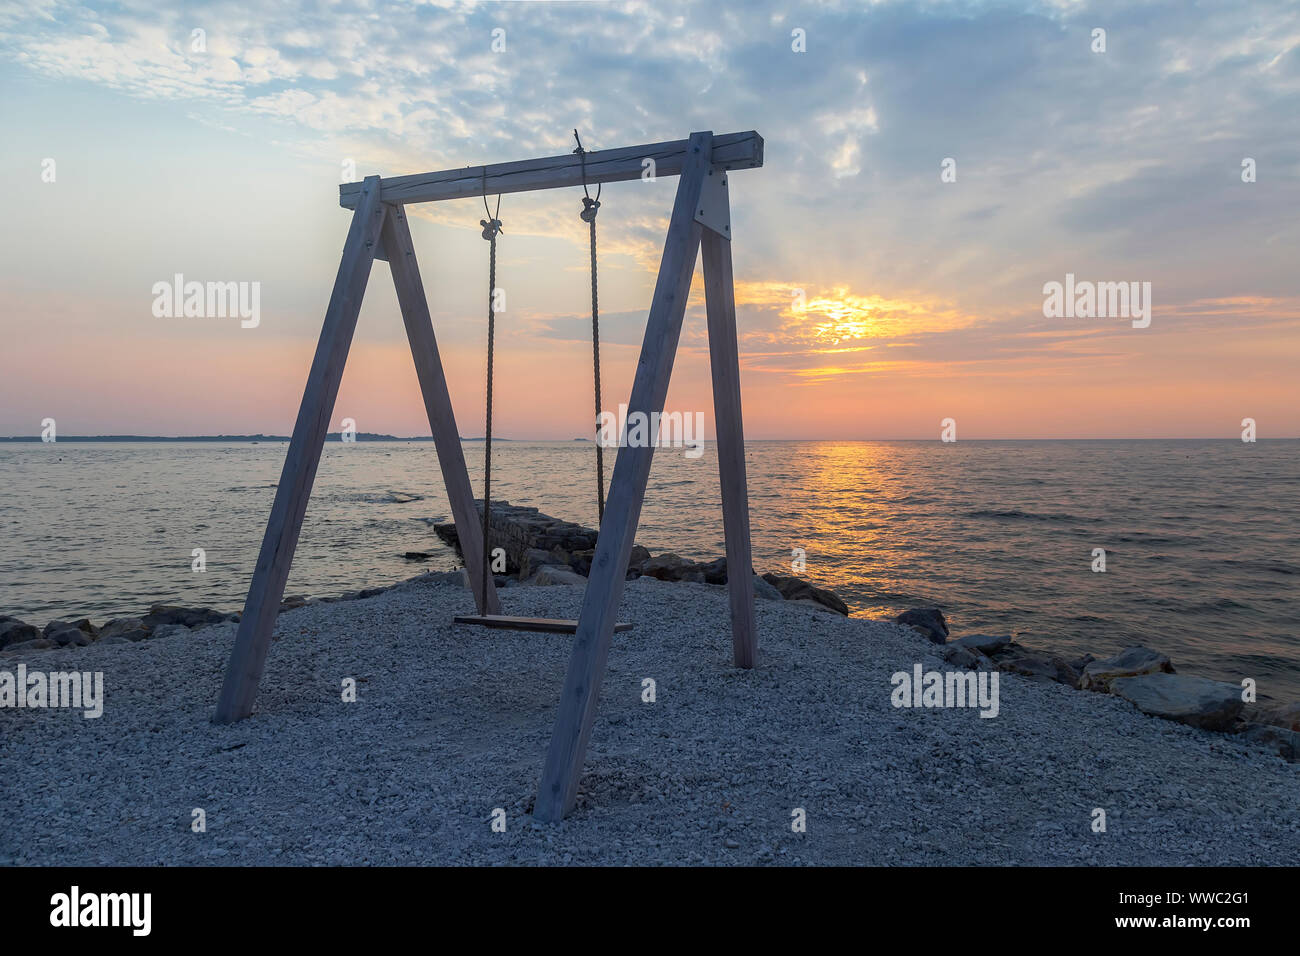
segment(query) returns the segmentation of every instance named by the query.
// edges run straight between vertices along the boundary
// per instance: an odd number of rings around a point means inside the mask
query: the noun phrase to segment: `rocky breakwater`
[[[1259,744],[1287,760],[1300,762],[1300,703],[1282,706],[1246,702],[1244,686],[1177,673],[1169,657],[1147,647],[1133,646],[1101,660],[1088,653],[1073,659],[1027,647],[1007,635],[972,634],[953,639],[945,616],[939,608],[917,608],[899,615],[895,621],[911,627],[930,642],[943,646],[939,656],[954,667],[978,670],[995,670],[1017,674],[1029,680],[1058,683],[1078,690],[1109,694],[1127,700],[1143,713],[1205,730],[1237,735],[1247,742]]]
[[[11,616],[0,615],[0,655],[20,655],[26,652],[100,645],[128,644],[182,635],[215,625],[236,624],[241,615],[208,608],[156,604],[143,614],[110,619],[99,627],[86,618],[73,621],[54,620],[41,629]],[[280,608],[281,613],[313,602],[303,595],[284,598]],[[321,598],[322,601],[350,599],[382,593],[383,588],[360,592],[353,592],[340,598]]]
[[[598,530],[549,516],[532,507],[518,506],[502,501],[493,501],[489,551],[500,548],[504,556],[504,569],[494,576],[498,587],[523,585],[585,584],[595,552]],[[629,580],[644,576],[672,582],[685,582],[721,586],[729,582],[726,557],[700,562],[668,551],[655,554],[640,544],[633,545],[627,575]],[[836,594],[797,577],[772,573],[757,575],[751,568],[757,598],[798,602],[820,610],[848,616],[849,608]],[[434,530],[442,540],[460,553],[455,524],[447,522],[434,524]],[[476,509],[482,515],[482,501],[476,501]]]
[[[492,547],[504,548],[507,572],[493,576],[498,586],[586,585],[598,531],[542,514],[538,509],[493,502]],[[209,608],[155,604],[145,613],[112,618],[99,627],[87,619],[51,621],[42,628],[11,616],[0,615],[0,656],[86,646],[134,643],[187,634],[212,625],[235,625],[241,615]],[[644,575],[667,581],[693,582],[723,587],[728,581],[726,558],[701,563],[668,552],[655,555],[640,545],[633,547],[628,579]],[[834,593],[793,576],[769,574],[754,577],[756,598],[802,603],[821,611],[848,615],[849,609]],[[310,604],[362,600],[380,595],[391,588],[377,587],[317,598],[301,595],[283,598],[280,613]],[[468,587],[467,571],[427,572],[392,586],[391,590],[432,583]],[[454,523],[434,525],[441,538],[459,551]],[[407,558],[428,558],[424,553],[407,553]]]
[[[73,621],[52,620],[42,629],[10,616],[0,616],[0,654],[18,654],[28,651],[87,646],[91,644],[125,644],[169,636],[238,619],[238,615],[205,608],[189,608],[166,605],[154,605],[143,615],[115,618],[98,627],[86,618]]]

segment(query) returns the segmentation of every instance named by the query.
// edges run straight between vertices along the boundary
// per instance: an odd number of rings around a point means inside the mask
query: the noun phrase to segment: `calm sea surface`
[[[957,633],[1018,633],[1031,645],[1100,654],[1139,642],[1168,653],[1181,671],[1229,680],[1254,677],[1263,697],[1300,700],[1300,518],[1300,441],[1156,441],[1023,442],[753,442],[747,446],[755,567],[788,572],[795,547],[806,552],[806,577],[837,590],[859,615],[884,617],[912,606],[938,604]],[[121,616],[160,601],[240,610],[287,447],[284,443],[100,444],[0,444],[0,611],[41,625],[51,618]],[[325,450],[287,592],[320,596],[396,582],[428,568],[454,568],[458,560],[433,534],[431,523],[450,516],[430,442],[333,442]],[[667,447],[656,454],[637,541],[651,548],[707,559],[724,553],[714,447],[695,460]],[[494,445],[494,497],[590,525],[595,525],[594,448],[590,443],[517,443]],[[482,443],[464,445],[475,488],[481,489]],[[1091,571],[1094,548],[1106,549],[1106,573]],[[195,547],[206,550],[206,573],[190,570]],[[407,550],[433,554],[424,565],[404,560]],[[401,504],[390,492],[424,496]]]

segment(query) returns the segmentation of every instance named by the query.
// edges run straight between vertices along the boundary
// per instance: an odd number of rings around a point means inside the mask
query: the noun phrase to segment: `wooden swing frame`
[[[389,263],[465,564],[470,570],[481,566],[484,546],[472,489],[404,208],[405,204],[582,185],[621,181],[675,175],[680,177],[628,407],[630,412],[663,413],[697,255],[702,254],[726,550],[734,662],[741,669],[754,666],[756,653],[751,553],[726,172],[763,165],[763,138],[753,131],[715,136],[706,130],[679,141],[587,152],[584,161],[576,154],[390,178],[373,177],[340,186],[340,206],[355,210],[214,716],[216,723],[233,723],[251,714],[373,260]],[[559,822],[574,806],[654,452],[653,443],[645,447],[619,447],[554,728],[535,804],[535,819]],[[479,615],[499,615],[502,608],[492,579],[469,574]]]

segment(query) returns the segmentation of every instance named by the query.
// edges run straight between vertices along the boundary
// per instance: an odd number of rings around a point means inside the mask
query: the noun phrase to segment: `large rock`
[[[679,581],[693,567],[695,563],[674,553],[666,552],[649,558],[641,563],[640,570],[642,575],[666,581]]]
[[[41,632],[34,626],[12,617],[0,618],[0,649],[14,644],[25,643],[41,638]]]
[[[703,582],[708,584],[719,585],[727,583],[728,579],[727,558],[723,556],[712,561],[696,565],[695,571],[702,575]]]
[[[80,631],[92,640],[98,636],[99,628],[95,627],[88,618],[84,618],[74,621],[50,621],[43,630],[43,636],[50,639],[53,633],[70,629]]]
[[[447,571],[434,571],[423,574],[410,579],[402,584],[423,584],[446,585],[461,587],[470,587],[467,569],[462,569]]]
[[[1078,684],[1080,689],[1103,691],[1111,690],[1113,682],[1119,678],[1162,673],[1173,673],[1174,669],[1168,656],[1144,647],[1130,647],[1110,658],[1093,661],[1086,666]]]
[[[589,576],[595,554],[595,549],[587,549],[568,553],[568,564],[571,569],[584,576]],[[650,552],[645,548],[639,545],[634,545],[629,561],[627,573],[627,580],[633,580],[642,575],[640,568],[645,561],[650,559]]]
[[[906,611],[896,617],[896,622],[901,624],[910,626],[925,636],[931,641],[938,644],[945,644],[949,635],[949,630],[944,616],[939,608],[919,608]]]
[[[571,585],[585,587],[587,583],[587,579],[568,568],[556,565],[545,565],[529,580],[530,584],[543,586],[556,585]]]
[[[1283,705],[1263,705],[1257,708],[1254,714],[1250,715],[1250,719],[1258,723],[1277,727],[1292,731],[1300,732],[1300,702]]]
[[[829,590],[819,588],[800,578],[767,573],[761,576],[776,588],[787,601],[805,600],[814,602],[843,616],[849,616],[849,608],[839,597]]]
[[[1242,739],[1264,747],[1291,762],[1300,761],[1300,732],[1273,725],[1250,723],[1241,734]]]
[[[40,637],[34,639],[10,644],[2,649],[0,653],[8,655],[17,655],[29,651],[52,649],[58,646],[54,641]]]
[[[122,618],[109,621],[100,629],[99,640],[103,642],[110,638],[120,637],[133,642],[147,639],[151,630],[141,618]]]
[[[996,668],[1000,671],[1017,674],[1030,680],[1041,683],[1060,683],[1072,687],[1076,687],[1080,675],[1062,657],[1031,651],[1019,645],[1013,644],[998,653],[994,659]]]
[[[61,647],[73,646],[78,647],[90,645],[92,637],[86,632],[67,622],[52,622],[52,624],[61,624],[56,628],[47,625],[42,636]]]
[[[939,652],[940,657],[947,663],[955,667],[960,667],[968,669],[989,670],[993,669],[994,665],[990,658],[979,651],[959,646],[955,642],[946,644]]]
[[[192,628],[201,627],[224,622],[230,618],[230,614],[207,608],[190,608],[177,606],[153,605],[142,619],[143,626],[151,629],[166,624],[179,624]],[[282,603],[282,610],[307,604],[305,596],[291,596]],[[290,607],[284,608],[285,603]]]
[[[1110,683],[1111,693],[1131,702],[1144,713],[1209,730],[1223,730],[1231,727],[1244,707],[1240,686],[1208,679],[1163,672],[1154,672],[1131,677],[1116,677]]]
[[[762,577],[754,573],[753,578],[753,584],[755,597],[759,599],[780,601],[784,599],[783,595],[771,584]]]
[[[1095,656],[1089,653],[1085,653],[1081,657],[1075,658],[1069,661],[1070,666],[1081,675],[1088,665],[1096,660]]]
[[[163,639],[170,637],[181,636],[187,636],[193,631],[181,624],[165,624],[157,627],[152,630],[149,637],[150,640]]]
[[[546,551],[536,548],[530,548],[525,551],[521,561],[519,574],[522,579],[532,576],[543,566],[567,563],[561,561],[553,551]]]
[[[968,651],[984,658],[988,666],[1004,672],[1016,674],[1034,682],[1045,683],[1059,683],[1075,688],[1080,678],[1080,670],[1075,664],[1058,655],[1028,648],[1014,641],[1010,636],[975,634],[951,641],[944,648],[955,652]]]
[[[986,655],[994,654],[1010,645],[1012,638],[1008,635],[997,636],[993,635],[971,634],[948,642],[948,646],[957,647],[969,650],[977,651]]]

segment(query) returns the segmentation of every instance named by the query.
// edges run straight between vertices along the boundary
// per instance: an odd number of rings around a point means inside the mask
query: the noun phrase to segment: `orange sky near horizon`
[[[1287,370],[1300,367],[1300,321],[1268,331],[1269,366],[1260,367],[1260,332],[1234,345],[1214,327],[1174,332],[1183,315],[1157,312],[1151,329],[1110,328],[1065,334],[1051,329],[1011,334],[1059,340],[1057,360],[1040,348],[1023,356],[931,354],[925,346],[892,340],[912,322],[930,333],[981,327],[981,320],[940,304],[851,294],[842,287],[811,293],[800,307],[786,283],[741,281],[737,285],[744,411],[748,438],[937,439],[942,418],[955,418],[960,438],[1237,437],[1242,417],[1257,420],[1260,437],[1296,437],[1296,385]],[[59,354],[58,375],[6,407],[10,415],[25,408],[35,434],[43,417],[56,417],[61,434],[289,434],[315,346],[308,337],[278,337],[232,351],[227,331],[187,342],[187,354],[204,356],[200,365],[171,361],[166,341],[150,352],[116,336],[92,332]],[[497,340],[495,434],[501,437],[566,440],[584,435],[591,416],[592,387],[589,342],[556,340],[509,330]],[[401,328],[396,308],[366,304],[331,421],[353,418],[359,430],[408,436],[429,434],[409,349],[403,339],[383,341],[377,333]],[[712,437],[712,401],[701,279],[697,272],[668,399],[668,410],[703,411]],[[461,435],[483,434],[484,345],[449,338],[441,347]],[[627,401],[640,346],[606,342],[601,352],[606,409]],[[1257,300],[1247,303],[1202,303],[1190,318],[1229,307],[1232,315],[1296,316],[1294,303]],[[48,366],[50,342],[27,337],[11,343],[8,360],[21,369]],[[112,402],[95,401],[88,412],[63,412],[69,382],[77,383],[72,397],[111,395]],[[776,328],[748,329],[746,319],[775,312]],[[387,281],[385,264],[376,263],[371,288]],[[128,421],[116,408],[137,409]]]

